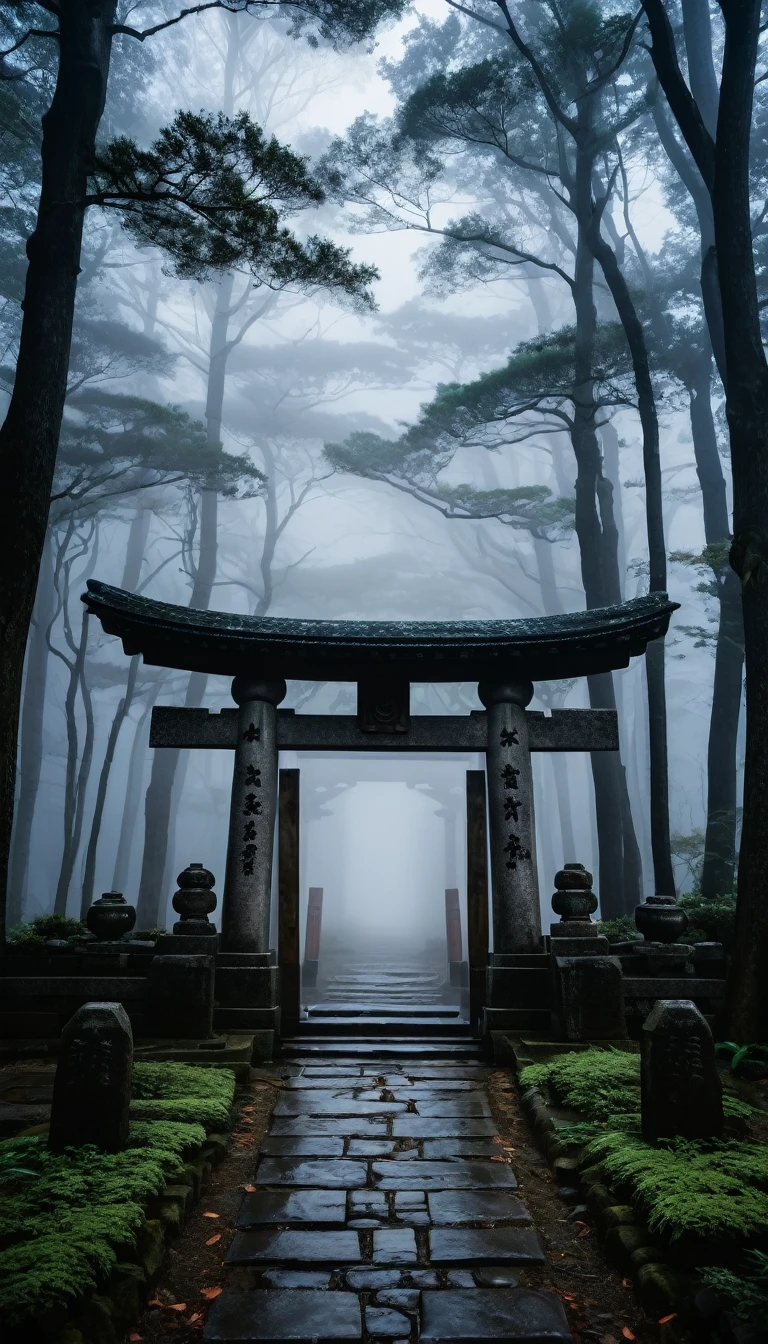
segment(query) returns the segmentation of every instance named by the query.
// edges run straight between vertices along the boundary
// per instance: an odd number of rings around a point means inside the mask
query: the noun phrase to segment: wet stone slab
[[[467,1139],[426,1139],[423,1144],[423,1155],[425,1159],[474,1158],[493,1158],[501,1155],[503,1150],[501,1144],[491,1139],[478,1137]]]
[[[397,1114],[406,1110],[406,1102],[359,1101],[352,1092],[341,1096],[327,1090],[307,1092],[297,1092],[282,1096],[278,1102],[273,1113],[276,1117],[285,1117],[309,1115],[320,1117],[360,1116],[384,1116]]]
[[[344,1148],[344,1137],[327,1137],[323,1135],[291,1137],[268,1134],[263,1140],[260,1151],[263,1156],[296,1157],[318,1157],[339,1158],[343,1156]]]
[[[347,1287],[356,1291],[376,1291],[380,1289],[393,1287],[400,1282],[401,1276],[399,1270],[390,1270],[365,1268],[347,1270],[346,1278]]]
[[[285,1158],[265,1158],[260,1161],[257,1169],[256,1184],[264,1186],[305,1186],[332,1189],[351,1189],[365,1186],[367,1181],[366,1163],[342,1159],[334,1160],[308,1160]]]
[[[410,1322],[408,1318],[398,1311],[385,1307],[367,1306],[365,1310],[365,1323],[368,1334],[374,1337],[401,1338],[407,1338],[410,1332]]]
[[[389,1156],[392,1152],[395,1145],[393,1140],[383,1140],[357,1139],[353,1138],[348,1142],[347,1157],[357,1157],[372,1158]]]
[[[202,1336],[208,1344],[258,1344],[331,1344],[339,1340],[359,1340],[362,1336],[362,1315],[359,1300],[355,1294],[304,1290],[263,1291],[229,1287],[213,1302]]]
[[[352,1263],[361,1259],[358,1235],[356,1231],[270,1231],[261,1230],[236,1233],[225,1262],[234,1265],[289,1264],[294,1265],[327,1264],[331,1266]]]
[[[302,1189],[286,1191],[263,1190],[245,1196],[238,1218],[238,1228],[245,1229],[270,1224],[307,1223],[344,1225],[346,1216],[346,1191],[326,1189]]]
[[[398,1265],[415,1265],[417,1261],[417,1251],[414,1232],[409,1228],[382,1228],[373,1232],[373,1260],[375,1264]]]
[[[272,1120],[271,1133],[276,1136],[303,1136],[330,1135],[344,1137],[387,1137],[387,1124],[385,1119],[345,1118],[338,1116],[316,1116],[309,1114],[295,1117],[278,1117]]]
[[[531,1223],[531,1217],[523,1203],[513,1195],[498,1190],[445,1190],[428,1194],[428,1203],[431,1220],[436,1226],[446,1226],[454,1224],[491,1222],[520,1223]]]
[[[381,1291],[376,1294],[376,1304],[391,1306],[406,1311],[414,1311],[419,1307],[420,1293],[417,1288],[392,1288]]]
[[[300,1289],[329,1289],[332,1277],[328,1271],[307,1271],[280,1269],[268,1269],[261,1272],[261,1278],[266,1286],[273,1288]]]
[[[503,1340],[523,1344],[572,1344],[572,1338],[563,1308],[558,1298],[552,1294],[522,1288],[502,1289],[477,1289],[469,1291],[458,1290],[448,1293],[427,1293],[422,1296],[420,1338],[423,1344],[477,1344],[481,1341]]]
[[[477,1263],[503,1264],[508,1263],[520,1265],[544,1262],[545,1256],[537,1235],[534,1230],[514,1228],[475,1229],[435,1228],[430,1233],[430,1261],[436,1265],[467,1265]]]
[[[419,1139],[442,1138],[492,1137],[496,1135],[496,1127],[491,1119],[480,1116],[473,1118],[452,1118],[448,1116],[440,1119],[425,1117],[420,1114],[407,1114],[394,1117],[392,1132],[395,1138],[410,1138]]]
[[[491,1117],[491,1112],[489,1104],[485,1097],[479,1093],[474,1092],[455,1096],[436,1097],[433,1101],[421,1097],[417,1099],[417,1108],[419,1116],[454,1119],[479,1116]]]
[[[433,1190],[506,1188],[514,1190],[517,1186],[516,1178],[508,1165],[458,1160],[442,1162],[417,1160],[406,1164],[382,1163],[372,1163],[373,1180],[381,1190],[401,1190],[416,1189],[429,1191]]]

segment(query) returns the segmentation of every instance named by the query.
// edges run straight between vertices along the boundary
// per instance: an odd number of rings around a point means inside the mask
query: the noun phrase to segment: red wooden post
[[[308,904],[303,969],[302,975],[304,984],[311,987],[317,984],[320,944],[323,896],[323,888],[310,886]]]

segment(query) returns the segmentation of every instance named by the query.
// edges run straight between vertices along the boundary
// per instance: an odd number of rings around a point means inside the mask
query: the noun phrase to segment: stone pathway
[[[559,1297],[518,1280],[545,1263],[544,1253],[528,1213],[517,1194],[513,1168],[503,1160],[486,1093],[487,1069],[446,1048],[443,1060],[412,1045],[409,1059],[354,1058],[347,1051],[334,1057],[298,1059],[277,1104],[227,1259],[232,1278],[210,1310],[203,1337],[212,1344],[355,1340],[448,1342],[505,1340],[528,1344],[564,1344],[572,1339]]]

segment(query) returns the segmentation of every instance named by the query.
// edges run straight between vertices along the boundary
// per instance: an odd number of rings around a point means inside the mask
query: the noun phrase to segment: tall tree
[[[735,1038],[743,1041],[768,1040],[768,983],[764,972],[768,957],[768,907],[764,892],[768,847],[765,817],[768,806],[768,447],[768,368],[761,330],[753,246],[750,177],[750,144],[756,70],[761,34],[761,0],[720,0],[724,40],[715,135],[701,96],[684,80],[668,7],[662,0],[642,0],[651,33],[651,55],[660,83],[712,203],[715,257],[721,298],[725,399],[731,451],[734,504],[730,563],[741,581],[746,679],[747,722],[742,833],[739,861],[736,935],[728,981],[728,1029]]]

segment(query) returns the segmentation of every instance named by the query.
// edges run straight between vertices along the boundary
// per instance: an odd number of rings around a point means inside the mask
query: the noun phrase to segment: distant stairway
[[[383,957],[347,966],[343,971],[330,977],[324,986],[322,1000],[307,1004],[299,1028],[300,1036],[320,1039],[356,1037],[372,1038],[407,1037],[434,1040],[435,1044],[470,1040],[468,1026],[457,1003],[445,1002],[446,993],[453,994],[438,971],[427,969],[419,959],[398,958],[397,966]]]

